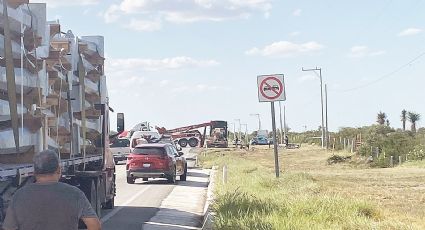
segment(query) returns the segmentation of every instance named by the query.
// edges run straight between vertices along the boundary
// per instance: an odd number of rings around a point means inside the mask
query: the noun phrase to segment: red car
[[[141,144],[135,147],[127,158],[126,168],[127,174],[127,183],[134,184],[137,178],[143,178],[143,181],[148,181],[148,178],[166,178],[171,183],[176,183],[176,176],[179,176],[181,181],[186,181],[187,173],[187,164],[186,159],[182,157],[183,153],[178,151],[174,145],[167,143],[159,143],[157,144]]]

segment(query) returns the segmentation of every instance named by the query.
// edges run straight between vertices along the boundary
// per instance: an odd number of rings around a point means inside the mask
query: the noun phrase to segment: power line
[[[331,91],[344,92],[348,92],[356,90],[367,87],[371,85],[375,84],[385,79],[390,77],[399,72],[405,68],[408,67],[418,60],[424,56],[425,56],[425,51],[424,51],[414,58],[405,64],[402,65],[396,69],[374,80],[366,84],[361,85],[353,88],[338,90],[339,89],[334,89]]]

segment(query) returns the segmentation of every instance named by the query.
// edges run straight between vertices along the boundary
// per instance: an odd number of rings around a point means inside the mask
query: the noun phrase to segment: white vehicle
[[[110,143],[110,150],[113,155],[113,157],[116,165],[120,161],[125,161],[130,153],[130,140],[127,138],[116,138],[118,139],[114,139],[113,142]]]
[[[137,140],[141,138],[145,138],[146,137],[152,139],[160,139],[161,137],[161,136],[158,132],[154,131],[137,131],[133,133],[130,140],[130,150],[132,150],[136,147],[137,143]]]

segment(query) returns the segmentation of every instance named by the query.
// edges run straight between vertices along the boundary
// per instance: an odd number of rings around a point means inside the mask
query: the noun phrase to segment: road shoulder
[[[179,181],[177,186],[173,190],[161,204],[157,213],[147,222],[142,227],[143,230],[154,230],[173,229],[177,230],[188,229],[201,229],[204,207],[206,199],[210,170],[191,168],[188,172],[187,181]]]

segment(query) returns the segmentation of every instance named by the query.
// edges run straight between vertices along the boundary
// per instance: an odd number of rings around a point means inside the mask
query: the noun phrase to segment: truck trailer
[[[62,171],[61,181],[76,186],[84,192],[99,216],[101,208],[114,209],[115,185],[115,167],[114,160],[109,148],[110,129],[109,122],[112,109],[109,105],[108,94],[104,69],[104,38],[100,36],[75,36],[71,30],[63,31],[59,21],[46,21],[46,3],[30,3],[26,0],[0,0],[0,167],[0,225],[4,218],[5,211],[14,193],[20,188],[35,181],[32,160],[35,153],[48,149],[55,151],[60,158]],[[124,114],[117,114],[118,133],[124,130]]]
[[[174,140],[182,147],[188,147],[186,146],[195,147],[204,146],[205,143],[207,147],[228,148],[228,139],[227,141],[228,133],[227,121],[212,121],[208,122],[186,126],[181,127],[168,130],[163,127],[156,127],[156,128],[160,134],[166,134],[171,135]],[[204,128],[203,133],[202,133],[197,129]],[[207,128],[209,128],[209,135],[207,135]]]

